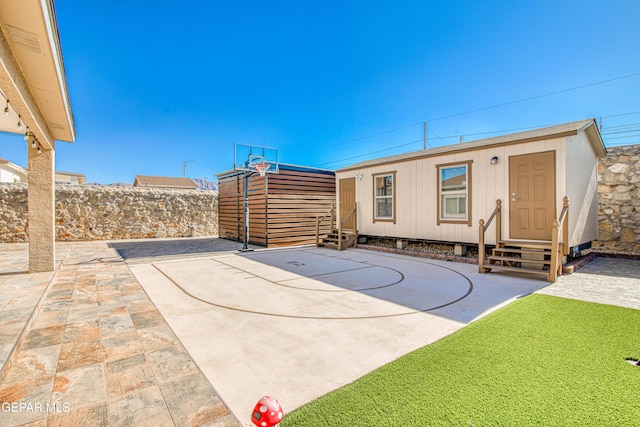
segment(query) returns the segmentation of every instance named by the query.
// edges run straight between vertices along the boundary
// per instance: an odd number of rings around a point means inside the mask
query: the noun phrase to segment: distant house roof
[[[589,135],[589,139],[598,157],[605,157],[606,151],[598,128],[594,119],[588,119],[541,128],[528,131],[499,136],[485,139],[422,150],[364,161],[345,167],[339,171],[345,171],[367,167],[393,163],[453,153],[461,151],[477,150],[497,146],[515,144],[539,140],[575,135],[580,132],[585,132]]]
[[[0,158],[0,169],[6,170],[8,172],[16,176],[18,176],[21,182],[26,182],[27,180],[28,174],[27,170],[5,159]]]
[[[445,188],[453,188],[462,187],[466,186],[467,178],[465,173],[462,174],[458,175],[442,181],[442,187]]]
[[[155,176],[145,176],[137,175],[134,180],[133,186],[140,187],[167,188],[165,189],[199,189],[198,185],[192,180],[188,178],[167,177]]]
[[[19,177],[21,182],[27,182],[28,178],[28,170],[25,169],[5,159],[0,158],[0,169],[10,172]],[[67,172],[55,171],[55,182],[60,183],[70,183],[85,184],[85,175],[83,174]],[[76,178],[75,180],[72,178]]]
[[[69,172],[55,171],[55,181],[58,182],[64,183],[85,184],[86,179],[84,174],[74,173]]]

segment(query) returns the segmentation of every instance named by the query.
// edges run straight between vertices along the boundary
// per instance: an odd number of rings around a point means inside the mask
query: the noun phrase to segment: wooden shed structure
[[[588,246],[597,238],[598,226],[597,173],[598,158],[607,154],[595,120],[589,119],[529,131],[365,161],[337,171],[338,197],[341,211],[357,206],[358,232],[363,235],[477,244],[483,251],[485,243],[497,247],[487,261],[487,268],[483,267],[485,260],[482,251],[479,259],[481,273],[493,268],[511,269],[526,264],[514,259],[531,255],[533,265],[538,262],[542,275],[556,268],[552,263],[552,257],[568,255]],[[554,237],[559,250],[552,249]],[[561,231],[554,236],[554,228]]]
[[[316,217],[324,215],[331,211],[336,196],[335,177],[334,171],[284,164],[280,164],[278,174],[266,174],[263,178],[259,174],[235,170],[217,174],[219,197],[219,233],[222,238],[243,241],[244,235],[244,180],[248,178],[249,212],[249,243],[272,247],[276,247],[315,243],[316,233]],[[322,229],[325,234],[330,231]]]

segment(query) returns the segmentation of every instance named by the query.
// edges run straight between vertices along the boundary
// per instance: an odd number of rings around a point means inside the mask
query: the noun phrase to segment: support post
[[[48,149],[40,147],[41,153],[38,153],[38,145],[35,149],[31,145],[35,136],[29,132],[28,145],[28,226],[29,248],[29,273],[52,271],[55,269],[55,149]]]
[[[563,199],[563,209],[567,209],[566,210],[565,216],[563,220],[563,255],[569,255],[569,199],[566,195]]]
[[[558,231],[559,225],[558,220],[554,219],[552,226],[551,262],[549,269],[548,281],[552,283],[556,281],[558,272],[559,245],[559,229]]]
[[[495,217],[496,223],[496,246],[500,244],[498,242],[502,241],[501,234],[501,200],[497,198],[496,205],[496,219]]]
[[[243,244],[243,248],[239,251],[244,252],[249,252],[253,250],[248,248],[249,232],[249,219],[250,221],[249,212],[249,187],[248,183],[251,172],[245,172],[244,175],[244,223]]]
[[[358,240],[358,221],[357,214],[358,216],[357,201],[354,207],[354,221],[353,240],[354,238],[353,246],[357,248]]]
[[[320,220],[319,216],[316,216],[316,236],[315,243],[316,247],[319,247],[319,234],[320,224]]]
[[[484,237],[484,220],[480,218],[479,223],[479,232],[478,255],[478,259],[479,273],[485,273],[486,271],[484,267],[485,256]]]
[[[331,232],[333,232],[334,229],[335,231],[336,212],[336,205],[334,201],[332,204],[331,216],[331,220],[330,227]]]

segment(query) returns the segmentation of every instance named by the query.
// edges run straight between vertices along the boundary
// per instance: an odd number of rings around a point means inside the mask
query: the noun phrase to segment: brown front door
[[[513,239],[551,240],[551,229],[555,214],[555,151],[509,157],[510,179],[509,188],[510,236]]]
[[[343,222],[347,215],[351,212],[355,205],[355,178],[339,179],[339,188],[340,218]],[[356,226],[355,219],[356,217],[353,213],[343,225],[343,229],[347,229],[356,230]]]

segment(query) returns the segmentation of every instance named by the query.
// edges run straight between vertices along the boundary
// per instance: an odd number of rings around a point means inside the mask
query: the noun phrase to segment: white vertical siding
[[[575,136],[567,137],[566,148],[566,175],[567,179],[566,192],[570,202],[569,213],[570,247],[598,239],[598,223],[597,219],[598,213],[597,184],[597,156],[588,140],[587,135],[583,132]]]

